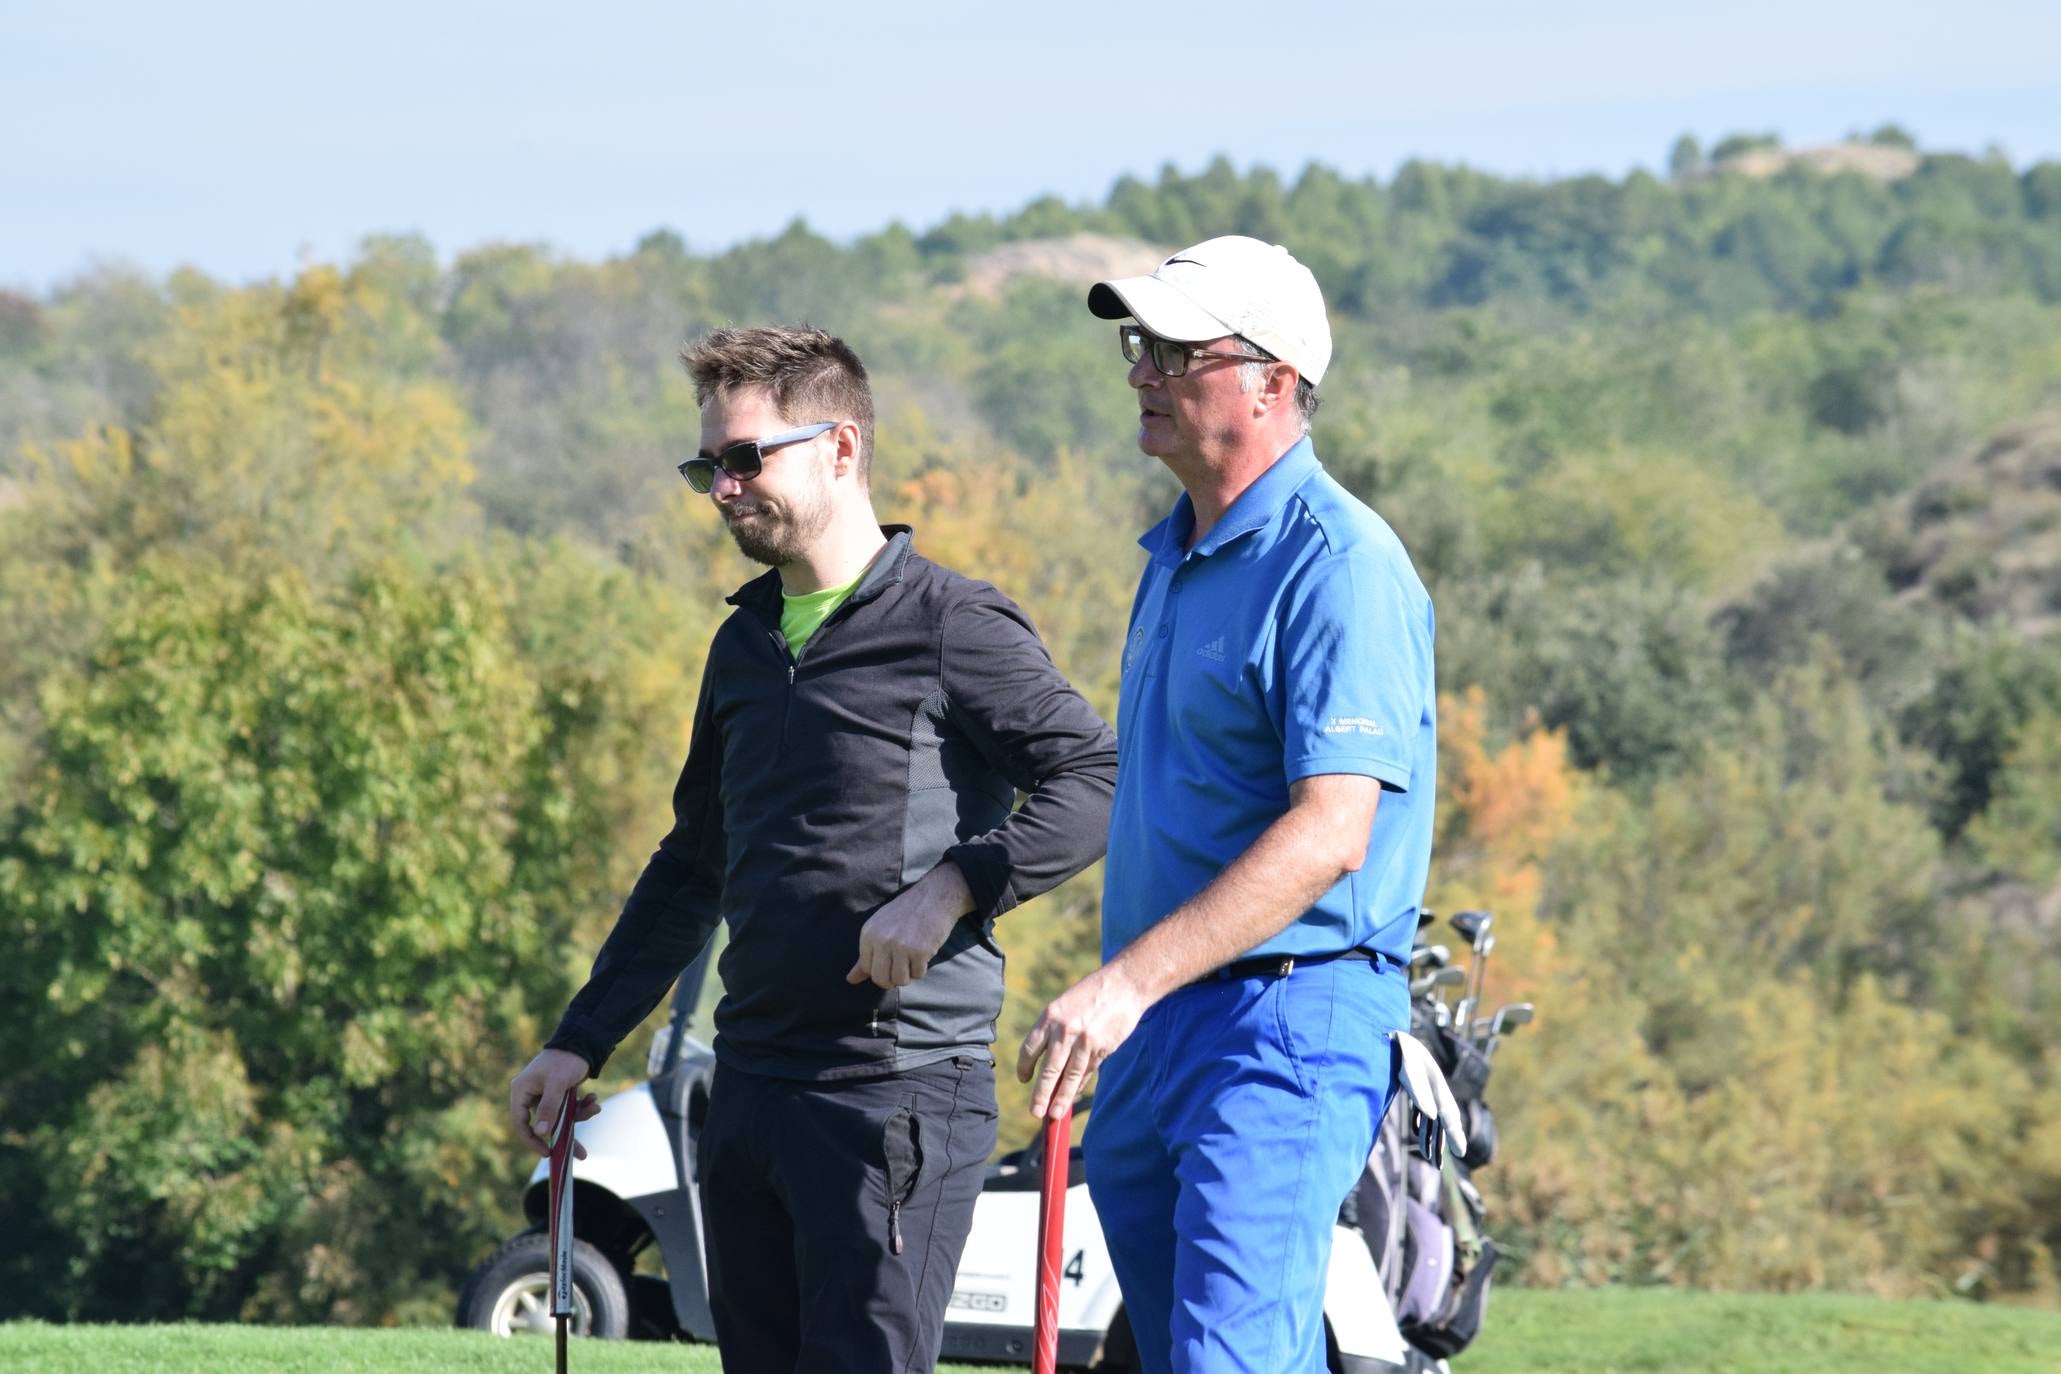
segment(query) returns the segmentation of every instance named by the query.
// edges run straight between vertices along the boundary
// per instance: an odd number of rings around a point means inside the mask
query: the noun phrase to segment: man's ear
[[[834,443],[833,468],[834,477],[842,477],[855,474],[859,466],[862,441],[858,425],[853,421],[840,422],[832,432]]]
[[[1295,394],[1300,378],[1293,365],[1284,363],[1269,363],[1266,368],[1263,381],[1255,393],[1255,406],[1262,406],[1266,414],[1274,414],[1285,408],[1293,408]]]

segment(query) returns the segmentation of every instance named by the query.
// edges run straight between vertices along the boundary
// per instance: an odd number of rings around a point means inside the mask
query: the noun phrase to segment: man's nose
[[[720,504],[735,500],[745,490],[745,484],[718,465],[714,472],[709,495]]]
[[[1164,378],[1153,362],[1148,350],[1130,368],[1127,378],[1128,384],[1135,389],[1142,389],[1147,386],[1157,386],[1163,384]]]

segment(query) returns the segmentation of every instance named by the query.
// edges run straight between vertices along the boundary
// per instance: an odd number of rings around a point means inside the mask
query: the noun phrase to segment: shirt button
[[[1158,636],[1162,638],[1166,637],[1168,633],[1168,627],[1162,625],[1158,631]]]

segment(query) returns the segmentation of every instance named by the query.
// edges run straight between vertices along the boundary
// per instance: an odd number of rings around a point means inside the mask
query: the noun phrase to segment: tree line
[[[1541,1020],[1498,1061],[1506,1156],[1491,1183],[1524,1279],[2054,1297],[2061,1173],[2054,1030],[2061,1013],[2061,421],[2061,169],[1929,153],[1903,178],[1729,172],[1697,156],[1675,176],[1523,182],[1419,163],[1384,181],[1230,167],[1119,181],[1106,198],[829,242],[803,227],[712,255],[663,230],[597,264],[503,243],[441,259],[419,238],[368,239],[352,260],[249,286],[104,269],[0,309],[0,909],[11,941],[0,984],[4,1310],[55,1317],[442,1322],[462,1272],[512,1225],[520,1157],[503,1136],[499,1086],[547,1032],[663,826],[707,638],[747,566],[672,469],[699,425],[677,347],[713,323],[812,320],[848,337],[873,369],[879,408],[876,502],[935,558],[995,581],[1029,609],[1061,665],[1112,718],[1137,536],[1172,499],[1171,480],[1137,454],[1115,338],[1080,307],[1085,282],[1028,276],[973,290],[999,246],[1093,234],[1144,271],[1159,249],[1222,231],[1283,240],[1318,271],[1339,340],[1314,437],[1327,466],[1397,526],[1438,605],[1442,808],[1429,903],[1498,910],[1494,995],[1538,1001]],[[1011,996],[1002,1042],[1096,956],[1096,871],[1005,920]]]

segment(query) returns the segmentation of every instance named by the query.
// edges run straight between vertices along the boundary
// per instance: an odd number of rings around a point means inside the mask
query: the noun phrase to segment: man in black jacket
[[[553,1037],[512,1083],[511,1114],[520,1136],[541,1154],[549,1127],[540,1117],[602,1064],[725,919],[714,1087],[699,1145],[711,1301],[728,1372],[930,1369],[938,1355],[945,1309],[996,1130],[991,1046],[1004,986],[994,919],[1092,863],[1103,852],[1116,760],[1111,732],[1055,668],[1024,614],[992,587],[948,571],[915,553],[908,529],[876,524],[867,485],[873,411],[864,366],[841,341],[814,329],[717,330],[685,355],[702,410],[702,448],[680,470],[714,501],[742,551],[774,570],[740,588],[708,654],[686,763],[674,794],[674,820]]]

